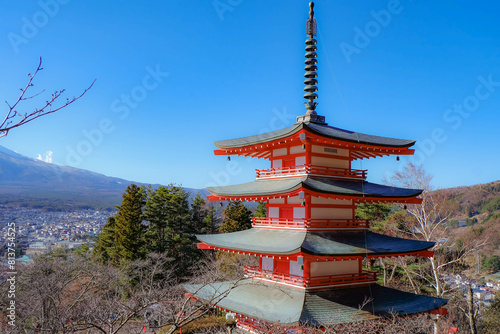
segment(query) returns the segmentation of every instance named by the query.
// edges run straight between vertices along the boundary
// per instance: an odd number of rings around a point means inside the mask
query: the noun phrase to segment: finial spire
[[[310,7],[309,16],[306,25],[306,32],[309,38],[305,42],[306,46],[305,49],[306,53],[305,68],[306,72],[304,76],[306,78],[304,82],[305,86],[304,91],[306,92],[303,97],[309,101],[304,103],[306,107],[306,115],[297,117],[297,122],[311,122],[324,123],[324,116],[318,116],[315,110],[318,103],[314,101],[319,96],[315,93],[318,89],[317,86],[317,55],[315,51],[317,51],[317,42],[315,38],[317,31],[316,24],[316,20],[314,17],[314,2],[310,2],[309,7]]]

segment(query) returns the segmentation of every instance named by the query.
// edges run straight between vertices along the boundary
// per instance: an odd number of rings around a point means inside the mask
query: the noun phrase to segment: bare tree
[[[424,266],[420,266],[418,271],[408,269],[403,259],[400,263],[409,277],[413,274],[428,282],[435,290],[437,296],[442,297],[447,291],[442,282],[442,274],[445,268],[453,264],[461,262],[468,256],[474,253],[476,249],[485,244],[485,241],[470,240],[462,245],[461,249],[456,250],[454,245],[450,239],[446,237],[446,222],[450,216],[453,208],[448,202],[448,198],[443,191],[433,189],[431,184],[432,176],[426,173],[422,165],[417,166],[412,163],[407,163],[402,170],[397,172],[393,175],[388,183],[398,186],[414,189],[422,189],[423,191],[421,195],[422,203],[421,205],[412,204],[407,206],[407,212],[416,219],[413,226],[405,226],[405,231],[418,239],[428,241],[437,241],[436,245],[432,248],[435,252],[435,256],[429,258],[431,267],[429,272],[426,271]]]
[[[42,59],[41,57],[37,68],[33,74],[28,73],[28,82],[24,88],[20,88],[21,93],[14,103],[10,104],[9,102],[5,101],[8,107],[8,110],[3,120],[0,124],[0,137],[6,136],[10,130],[18,127],[38,118],[58,111],[70,105],[82,97],[93,85],[95,81],[78,96],[66,99],[66,101],[60,104],[56,104],[65,91],[66,90],[58,90],[51,94],[50,98],[44,102],[39,107],[34,110],[26,112],[19,111],[19,109],[21,102],[34,99],[42,94],[45,90],[29,95],[28,91],[34,86],[34,80],[37,74],[42,70]]]
[[[0,331],[14,333],[70,333],[80,331],[91,333],[113,334],[127,332],[134,326],[146,325],[153,329],[167,326],[167,333],[173,333],[178,329],[210,313],[217,304],[238,284],[239,280],[234,280],[232,284],[223,289],[218,290],[203,300],[186,295],[186,291],[176,278],[171,267],[167,265],[171,260],[162,254],[152,253],[144,260],[138,260],[130,263],[124,267],[118,268],[91,261],[83,257],[65,254],[58,256],[41,256],[32,263],[19,268],[17,277],[16,308],[16,327],[0,324]],[[199,265],[203,271],[199,271],[192,283],[198,285],[198,292],[215,281],[224,279],[213,264],[207,262]],[[5,283],[0,289],[0,304],[5,306],[8,301],[4,290],[8,288]]]

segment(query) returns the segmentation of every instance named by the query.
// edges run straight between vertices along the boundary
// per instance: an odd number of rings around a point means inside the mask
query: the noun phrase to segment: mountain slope
[[[119,204],[126,187],[132,183],[142,184],[118,178],[110,177],[81,169],[65,166],[60,166],[26,157],[0,146],[0,200],[3,204],[16,202],[23,203],[30,202],[57,203],[72,206],[112,207]],[[185,188],[193,196],[199,192],[206,195],[206,190],[191,189]]]

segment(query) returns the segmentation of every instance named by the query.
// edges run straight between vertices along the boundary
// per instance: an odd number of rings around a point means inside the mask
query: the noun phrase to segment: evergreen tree
[[[257,210],[256,211],[254,215],[256,217],[267,217],[267,212],[266,203],[264,202],[258,202]]]
[[[109,262],[117,264],[119,261],[116,244],[116,222],[115,217],[109,217],[107,223],[103,227],[98,239],[96,245],[94,249],[94,254],[101,263],[107,263]]]
[[[251,215],[251,211],[240,201],[229,201],[229,202],[225,209],[224,213],[224,217],[222,221],[221,232],[224,233],[240,231],[245,230],[251,228],[252,224]]]
[[[206,214],[204,219],[204,223],[206,228],[205,233],[209,234],[213,234],[218,232],[218,230],[217,226],[220,222],[220,220],[217,208],[213,203],[208,203],[210,204],[207,204]]]
[[[362,203],[357,205],[356,212],[356,217],[362,219],[366,219],[372,221],[381,221],[385,219],[391,210],[391,205],[384,203]]]
[[[142,224],[143,218],[143,209],[145,202],[145,192],[143,186],[139,187],[134,184],[130,184],[123,195],[122,205],[117,207],[119,211],[115,217],[115,225],[116,257],[121,262],[139,259],[144,257],[144,239],[145,225]]]
[[[189,268],[199,259],[200,253],[196,246],[195,237],[196,227],[191,220],[191,213],[188,200],[189,195],[182,187],[171,184],[166,187],[162,186],[155,190],[148,190],[149,197],[146,203],[145,210],[145,218],[149,223],[149,227],[146,236],[148,243],[148,251],[153,252],[166,253],[170,258],[175,259],[175,268],[177,276],[182,277],[189,275]]]
[[[193,231],[194,233],[198,234],[202,233],[206,233],[207,227],[206,217],[208,213],[208,209],[206,207],[206,202],[199,193],[195,197],[191,206],[191,220]]]

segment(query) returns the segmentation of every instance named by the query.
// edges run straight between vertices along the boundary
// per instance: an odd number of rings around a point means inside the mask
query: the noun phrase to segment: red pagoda
[[[215,142],[217,155],[237,155],[269,159],[272,168],[256,171],[256,181],[237,185],[207,188],[211,194],[207,199],[216,201],[237,200],[266,202],[267,218],[253,218],[253,229],[232,233],[197,236],[200,241],[198,247],[259,257],[259,266],[245,268],[246,278],[231,289],[233,282],[222,282],[205,286],[187,286],[188,291],[195,292],[198,297],[208,299],[218,291],[230,291],[216,303],[218,307],[236,313],[238,327],[257,333],[262,324],[277,324],[290,327],[299,327],[306,324],[322,326],[370,320],[396,313],[403,316],[423,312],[438,312],[448,300],[408,293],[376,285],[377,273],[361,269],[363,261],[386,257],[401,257],[405,256],[432,257],[434,243],[391,237],[369,231],[369,221],[355,218],[355,208],[358,203],[393,203],[420,204],[421,190],[398,188],[366,182],[367,171],[352,169],[351,164],[353,160],[392,155],[412,155],[415,141],[367,135],[330,126],[325,121],[325,117],[317,114],[317,59],[316,22],[311,1],[307,30],[304,91],[306,113],[291,126],[280,130],[253,136]]]

